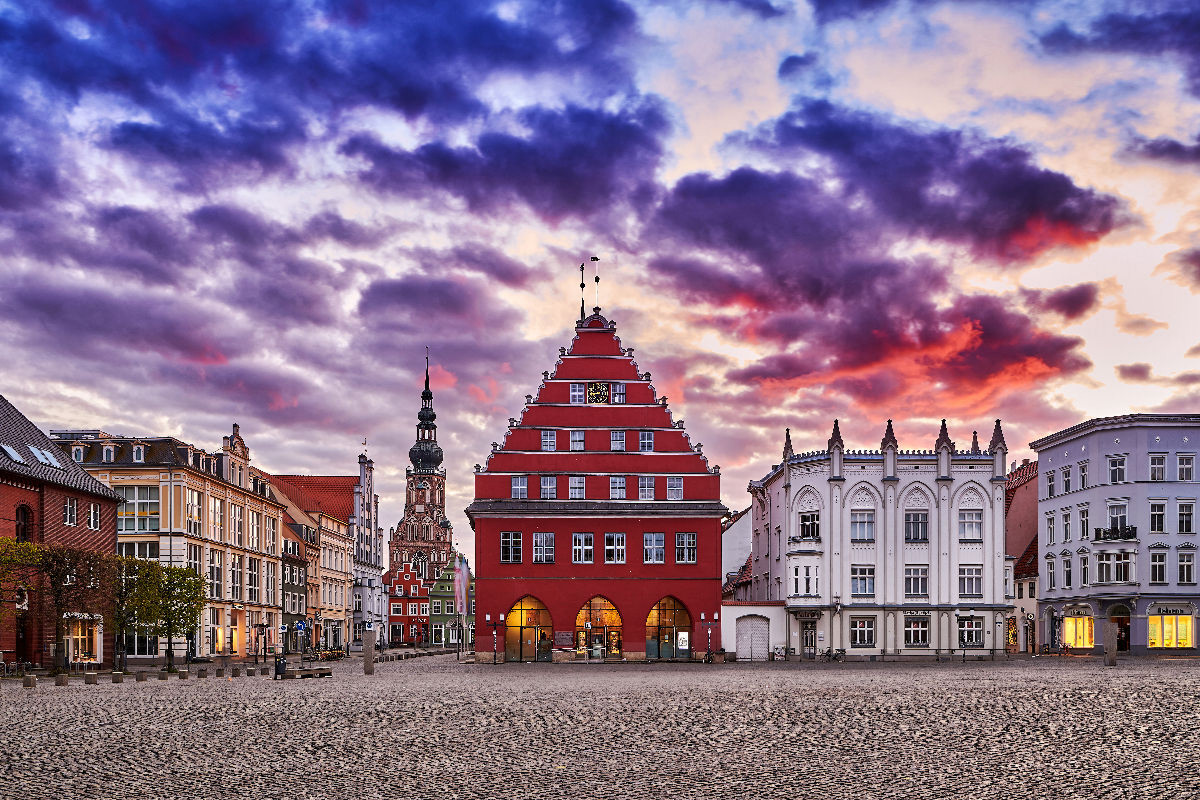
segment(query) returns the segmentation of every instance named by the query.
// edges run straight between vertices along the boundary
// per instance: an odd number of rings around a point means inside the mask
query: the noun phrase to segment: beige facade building
[[[252,472],[250,452],[235,423],[219,451],[209,452],[171,437],[123,437],[96,430],[52,430],[52,436],[68,457],[125,498],[118,512],[118,553],[191,569],[208,580],[209,601],[187,640],[174,643],[177,655],[208,656],[248,656],[277,641],[280,615],[280,547],[283,506],[272,498],[269,487]],[[133,632],[124,642],[131,662],[165,655],[166,642]]]
[[[310,557],[307,579],[308,607],[315,636],[309,637],[313,646],[347,650],[353,626],[354,568],[354,537],[349,520],[335,516],[327,498],[306,488],[302,476],[273,476],[271,480],[273,490],[281,495],[280,501],[289,507],[288,512],[297,522],[316,530],[316,558]]]

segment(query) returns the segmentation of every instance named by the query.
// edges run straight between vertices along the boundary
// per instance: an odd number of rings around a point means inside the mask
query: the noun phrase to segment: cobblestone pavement
[[[375,676],[363,676],[359,660],[338,663],[333,679],[278,682],[262,677],[39,686],[30,691],[9,680],[0,689],[0,798],[497,798],[950,798],[1179,798],[1200,796],[1200,771],[1196,770],[1200,661],[1131,660],[1107,670],[1097,660],[1048,658],[963,664],[459,665],[451,655],[377,664]]]

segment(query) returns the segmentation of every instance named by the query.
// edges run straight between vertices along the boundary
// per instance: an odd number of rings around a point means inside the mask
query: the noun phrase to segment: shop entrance
[[[673,597],[668,596],[659,601],[651,610],[646,621],[646,655],[648,659],[690,659],[692,654],[691,645],[691,633],[692,623],[690,615],[685,606]]]
[[[576,658],[587,658],[597,660],[608,658],[620,658],[623,652],[622,631],[622,618],[614,605],[605,598],[597,596],[587,601],[578,612],[576,622]]]
[[[1115,623],[1117,630],[1117,651],[1128,651],[1130,647],[1130,612],[1127,606],[1121,605],[1111,607],[1109,614],[1109,618],[1111,622]]]
[[[800,625],[802,655],[808,658],[815,658],[816,654],[816,620],[801,620]]]
[[[528,595],[520,599],[510,610],[505,618],[505,661],[552,661],[553,626],[551,616],[547,608],[538,600]]]

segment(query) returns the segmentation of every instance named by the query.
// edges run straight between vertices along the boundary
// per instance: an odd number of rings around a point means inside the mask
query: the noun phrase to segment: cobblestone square
[[[1046,658],[974,663],[644,665],[458,664],[451,655],[377,664],[375,676],[363,676],[360,661],[338,663],[333,678],[279,682],[260,677],[132,682],[86,686],[80,678],[61,688],[44,681],[35,691],[5,680],[0,695],[4,718],[0,739],[3,798],[457,798],[792,797],[875,798],[942,797],[1171,798],[1200,796],[1200,776],[1194,764],[1200,684],[1195,660],[1129,660],[1110,670],[1094,659]]]

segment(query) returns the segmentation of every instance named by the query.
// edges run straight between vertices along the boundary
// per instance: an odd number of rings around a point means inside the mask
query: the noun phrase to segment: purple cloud
[[[660,103],[648,98],[635,106],[616,113],[571,106],[559,111],[533,107],[520,112],[517,119],[530,130],[527,136],[495,132],[483,133],[472,147],[452,147],[440,142],[423,145],[411,151],[391,148],[369,133],[353,136],[340,148],[345,155],[362,158],[367,164],[358,177],[379,192],[424,198],[443,193],[461,198],[473,212],[494,214],[506,211],[514,203],[522,203],[547,222],[557,223],[568,217],[596,217],[615,207],[645,208],[658,193],[653,176],[662,156],[661,140],[670,127]]]
[[[1126,212],[1118,198],[1077,186],[1068,176],[1036,166],[1029,151],[1009,141],[993,139],[967,131],[902,124],[875,114],[842,108],[825,101],[809,101],[753,134],[748,143],[762,151],[785,159],[817,154],[829,159],[833,174],[844,182],[847,206],[859,197],[869,202],[879,221],[913,234],[969,246],[975,255],[1001,265],[1023,263],[1056,246],[1074,247],[1093,243],[1126,222]]]
[[[1023,290],[1022,293],[1031,307],[1037,310],[1057,313],[1067,320],[1074,321],[1087,315],[1099,307],[1101,288],[1099,284],[1089,282],[1052,290]]]

